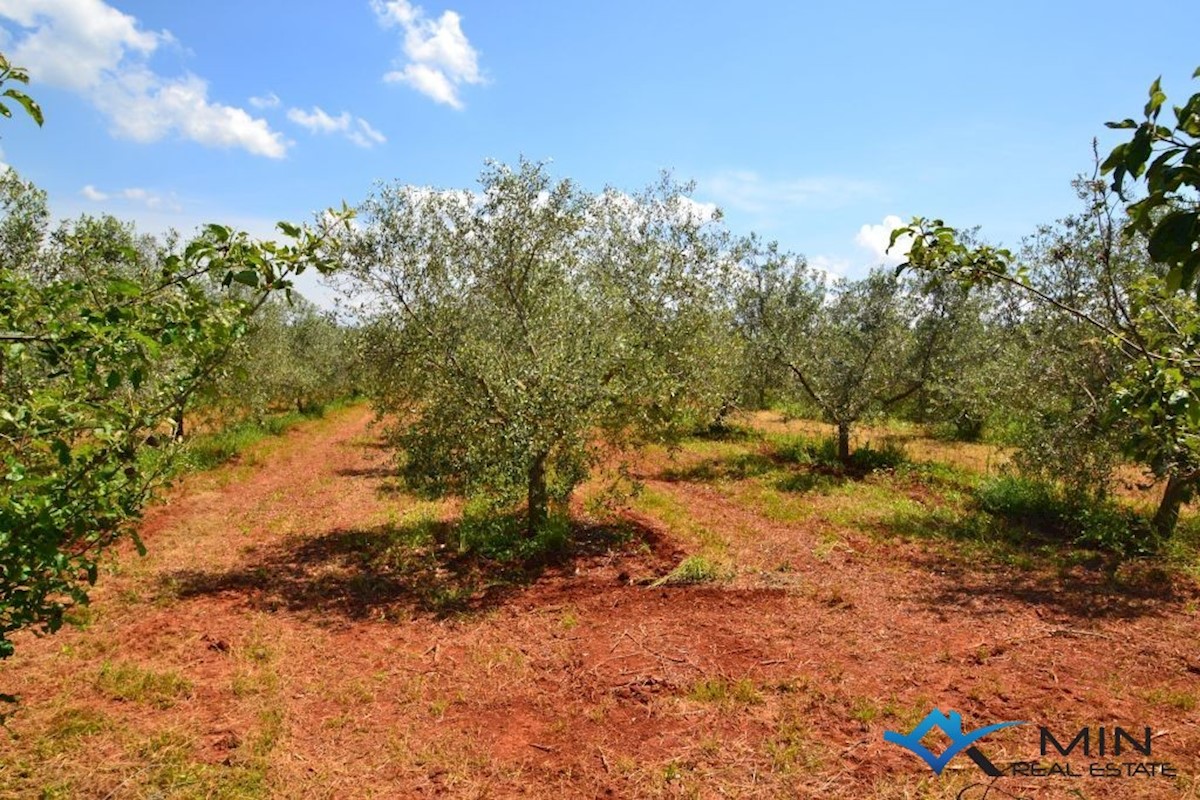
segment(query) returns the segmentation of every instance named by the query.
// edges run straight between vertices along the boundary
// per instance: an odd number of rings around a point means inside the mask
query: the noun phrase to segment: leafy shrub
[[[1102,500],[1076,495],[1068,495],[1057,485],[1017,475],[1005,475],[981,482],[976,495],[980,508],[986,512],[1028,529],[1044,537],[1124,556],[1147,554],[1156,550],[1158,544],[1147,519],[1112,500]]]

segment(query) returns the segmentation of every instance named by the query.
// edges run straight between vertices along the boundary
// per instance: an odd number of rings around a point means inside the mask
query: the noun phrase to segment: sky
[[[360,203],[379,181],[471,189],[486,161],[549,160],[552,172],[597,191],[607,186],[637,192],[665,170],[694,183],[693,198],[719,206],[734,233],[757,232],[829,271],[855,278],[883,261],[889,229],[915,215],[938,217],[1006,245],[1079,208],[1070,181],[1092,169],[1092,139],[1099,136],[1102,153],[1121,139],[1102,123],[1140,115],[1149,83],[1160,74],[1170,101],[1182,100],[1200,87],[1190,76],[1200,62],[1200,2],[1165,0],[1148,6],[1125,2],[1056,0],[989,2],[777,2],[498,0],[206,0],[0,0],[0,51],[31,72],[29,92],[45,109],[43,129],[18,115],[0,126],[0,159],[48,191],[56,217],[111,213],[154,233],[219,221],[268,237],[276,220],[309,221],[325,207]],[[321,303],[331,294],[309,280],[301,290]]]

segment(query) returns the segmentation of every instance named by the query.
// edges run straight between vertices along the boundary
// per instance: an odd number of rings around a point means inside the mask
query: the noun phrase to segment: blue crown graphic
[[[885,731],[884,740],[907,749],[923,759],[938,776],[946,766],[959,753],[969,748],[985,735],[1004,728],[1024,724],[1020,721],[1011,721],[994,724],[964,733],[962,729],[962,716],[957,712],[950,712],[948,716],[935,707],[909,734],[901,734],[891,731]],[[951,744],[941,755],[936,756],[920,742],[933,728],[938,728],[950,738]]]

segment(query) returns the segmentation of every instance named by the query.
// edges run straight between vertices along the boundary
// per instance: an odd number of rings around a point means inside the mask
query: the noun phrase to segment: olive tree
[[[952,318],[953,296],[942,287],[922,287],[912,281],[903,281],[889,272],[878,270],[861,280],[836,282],[828,288],[821,279],[796,270],[787,279],[772,312],[779,318],[772,323],[778,360],[793,376],[799,391],[818,408],[823,418],[837,428],[837,457],[844,465],[850,462],[850,438],[853,425],[867,417],[891,410],[926,387],[937,371],[940,345],[947,339],[947,324]]]
[[[733,298],[733,324],[741,351],[737,367],[743,402],[761,408],[790,391],[792,378],[781,368],[781,350],[800,335],[819,307],[825,288],[818,273],[808,271],[804,257],[782,251],[775,241],[764,245],[753,236],[740,244],[734,275]]]
[[[598,458],[598,442],[622,445],[673,438],[699,419],[712,418],[713,390],[703,381],[718,322],[712,311],[718,292],[722,240],[711,219],[686,198],[681,187],[667,178],[636,197],[611,190],[592,195],[568,180],[553,180],[543,166],[523,160],[516,168],[492,163],[482,173],[479,192],[443,191],[396,185],[383,187],[359,208],[363,227],[346,242],[346,289],[359,306],[376,404],[395,421],[389,435],[401,451],[403,472],[414,485],[507,503],[525,499],[529,536],[545,525],[552,503],[563,502]]]
[[[8,168],[0,172],[0,268],[30,272],[37,269],[37,258],[48,229],[50,216],[46,193],[31,182],[23,180],[15,169]]]

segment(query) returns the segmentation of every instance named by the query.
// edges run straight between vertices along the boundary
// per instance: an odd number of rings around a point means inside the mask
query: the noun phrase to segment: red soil
[[[983,797],[982,773],[963,755],[938,779],[914,756],[882,739],[884,729],[907,731],[932,707],[962,712],[966,729],[1014,719],[1030,724],[989,736],[979,747],[997,765],[1037,757],[1037,724],[1067,736],[1083,726],[1152,727],[1155,761],[1171,762],[1180,779],[1003,779],[988,797],[1200,797],[1200,614],[1194,581],[1154,571],[1122,573],[1120,586],[1091,570],[1018,570],[975,563],[938,544],[886,539],[818,524],[774,522],[707,485],[645,477],[711,530],[751,532],[728,539],[738,576],[727,585],[652,588],[643,579],[667,573],[688,550],[686,543],[649,516],[629,515],[644,544],[600,544],[543,571],[533,582],[478,588],[460,614],[435,614],[404,574],[367,570],[357,547],[416,501],[388,490],[387,453],[375,445],[366,410],[352,409],[292,432],[250,462],[191,478],[145,518],[146,560],[123,552],[118,573],[101,577],[91,628],[18,641],[17,656],[0,667],[0,688],[20,693],[23,705],[8,724],[18,739],[0,742],[0,796],[25,796],[30,784],[5,779],[65,706],[93,709],[116,723],[61,754],[55,769],[79,797],[207,796],[146,786],[147,757],[130,750],[129,742],[170,730],[181,735],[189,762],[234,770],[273,720],[273,741],[259,747],[270,796],[295,797],[896,797]],[[193,688],[169,707],[116,699],[95,688],[102,663],[119,661],[181,674]]]

